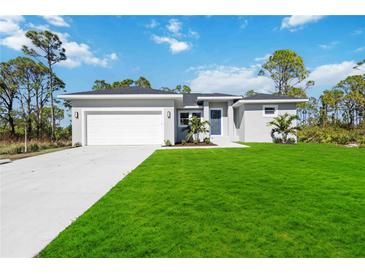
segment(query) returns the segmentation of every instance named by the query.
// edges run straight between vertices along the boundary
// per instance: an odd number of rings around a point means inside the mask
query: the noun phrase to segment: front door
[[[211,135],[222,135],[222,109],[211,109],[210,112],[210,123]]]

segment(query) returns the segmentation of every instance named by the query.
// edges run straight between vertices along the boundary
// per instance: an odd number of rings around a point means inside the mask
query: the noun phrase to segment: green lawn
[[[365,149],[347,148],[330,145],[313,145],[309,144],[289,145],[267,144],[251,144],[249,149],[197,149],[157,151],[65,230],[40,253],[40,257],[365,257]]]

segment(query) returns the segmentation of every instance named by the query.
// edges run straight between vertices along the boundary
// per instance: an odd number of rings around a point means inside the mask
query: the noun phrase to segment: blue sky
[[[110,82],[127,78],[137,79],[141,74],[151,81],[153,88],[173,87],[179,84],[189,84],[195,92],[223,92],[242,95],[245,90],[254,89],[263,92],[269,92],[273,90],[271,80],[257,75],[257,71],[269,54],[278,49],[290,48],[303,57],[307,68],[311,70],[310,78],[317,83],[309,93],[317,97],[321,91],[334,85],[346,76],[365,72],[364,66],[358,70],[353,69],[354,64],[365,57],[365,16],[183,16],[13,16],[0,18],[0,61],[6,61],[21,54],[19,50],[21,45],[28,42],[23,33],[30,29],[48,29],[58,33],[63,41],[69,58],[66,62],[56,67],[56,72],[66,83],[66,90],[70,92],[90,90],[95,79],[104,79]]]

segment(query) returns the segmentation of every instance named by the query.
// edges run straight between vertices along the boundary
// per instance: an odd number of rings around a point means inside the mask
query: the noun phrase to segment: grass
[[[58,142],[56,143],[48,141],[43,141],[33,140],[28,143],[28,151],[24,152],[25,148],[23,142],[18,142],[4,141],[0,142],[0,159],[6,159],[15,160],[35,156],[43,154],[57,151],[62,150],[67,148],[71,148],[71,142],[67,141]]]
[[[296,145],[250,144],[250,149],[219,149],[163,150],[157,151],[132,172],[56,238],[40,253],[39,257],[365,257],[365,150],[328,145],[300,144]]]

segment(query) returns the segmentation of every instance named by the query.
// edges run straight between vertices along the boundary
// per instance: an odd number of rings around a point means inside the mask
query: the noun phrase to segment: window
[[[276,105],[264,105],[263,108],[263,116],[266,117],[277,117],[278,110],[278,106]]]
[[[189,112],[182,112],[180,113],[179,122],[179,126],[186,126],[188,125],[189,117]]]
[[[190,119],[194,116],[201,118],[202,114],[202,112],[198,111],[183,111],[179,112],[179,118],[178,123],[179,127],[184,127],[188,126],[189,120]]]
[[[192,115],[193,116],[200,118],[201,118],[201,112],[193,112]]]

